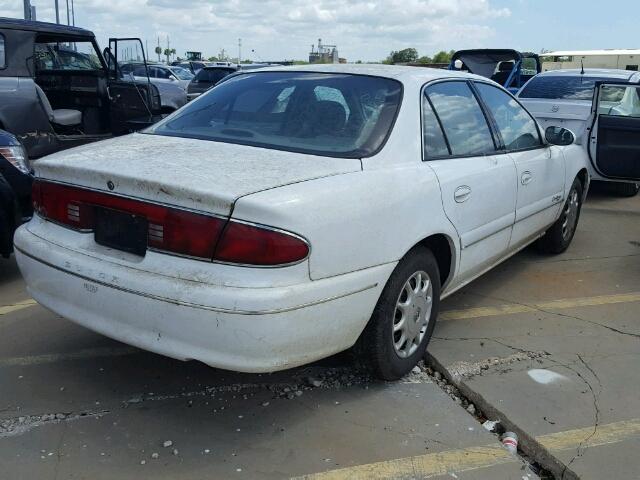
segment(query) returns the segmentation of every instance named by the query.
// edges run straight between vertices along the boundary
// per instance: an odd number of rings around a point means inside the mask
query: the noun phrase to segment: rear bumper
[[[367,322],[383,287],[395,264],[389,264],[319,281],[311,281],[293,286],[266,288],[243,288],[199,284],[150,273],[93,258],[57,245],[35,235],[24,225],[15,233],[16,258],[31,294],[38,302],[58,314],[104,335],[138,347],[181,360],[195,359],[215,367],[248,372],[276,371],[300,365],[334,354],[353,345]]]

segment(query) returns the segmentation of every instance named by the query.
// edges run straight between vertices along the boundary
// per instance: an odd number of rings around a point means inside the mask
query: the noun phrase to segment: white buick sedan
[[[16,257],[31,294],[42,305],[75,322],[120,341],[178,359],[195,359],[216,367],[249,372],[275,371],[311,362],[355,345],[381,379],[396,379],[410,370],[423,355],[434,328],[441,300],[535,240],[547,252],[564,252],[573,238],[589,179],[582,150],[572,145],[572,132],[552,127],[543,133],[528,112],[504,89],[484,78],[457,72],[408,67],[342,65],[272,68],[233,76],[146,131],[57,153],[36,162],[33,198],[36,214],[15,236]]]

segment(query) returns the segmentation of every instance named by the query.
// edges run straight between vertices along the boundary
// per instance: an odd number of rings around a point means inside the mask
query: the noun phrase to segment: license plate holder
[[[122,211],[101,207],[94,207],[94,238],[96,243],[101,245],[141,256],[145,256],[147,245],[148,225],[147,218]]]

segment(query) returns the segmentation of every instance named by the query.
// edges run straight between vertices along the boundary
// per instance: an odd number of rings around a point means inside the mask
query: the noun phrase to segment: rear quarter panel
[[[435,233],[445,233],[457,246],[457,234],[443,212],[439,186],[434,173],[426,163],[418,162],[413,165],[406,164],[387,169],[379,169],[334,176],[296,184],[257,193],[241,198],[236,204],[232,217],[274,226],[294,232],[305,237],[311,245],[309,264],[311,280],[316,280],[400,260],[411,248],[423,239]]]

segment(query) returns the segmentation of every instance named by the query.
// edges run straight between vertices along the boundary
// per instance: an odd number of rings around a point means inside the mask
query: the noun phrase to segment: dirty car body
[[[15,234],[16,257],[31,294],[39,302],[64,317],[116,339],[178,359],[196,359],[216,367],[251,372],[273,371],[308,363],[362,343],[367,358],[383,358],[377,365],[382,378],[396,378],[409,370],[423,354],[437,316],[438,301],[543,235],[565,217],[565,198],[578,204],[589,183],[580,149],[550,145],[530,115],[504,89],[482,77],[451,71],[392,66],[338,66],[275,67],[234,75],[146,131],[51,155],[35,165],[34,199],[37,214]],[[513,128],[484,119],[509,109]],[[579,210],[571,210],[574,230]]]

